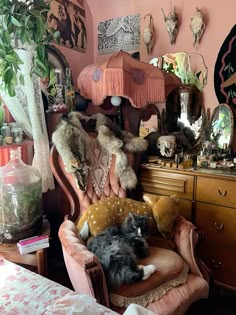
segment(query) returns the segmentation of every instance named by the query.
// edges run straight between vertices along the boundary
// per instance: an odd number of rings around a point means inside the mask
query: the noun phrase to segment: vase
[[[10,149],[10,160],[6,166],[0,168],[0,242],[7,243],[14,243],[22,239],[37,235],[41,233],[43,220],[42,201],[42,178],[38,171],[33,167],[24,163],[21,158],[21,147]]]

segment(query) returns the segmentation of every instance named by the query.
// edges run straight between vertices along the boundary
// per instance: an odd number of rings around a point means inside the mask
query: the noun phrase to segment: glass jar
[[[11,132],[13,139],[13,143],[15,143],[19,144],[23,142],[23,131],[21,127],[20,128],[19,124],[16,124],[12,127]]]
[[[33,167],[24,163],[21,158],[21,148],[15,148],[10,150],[10,162],[5,166],[0,168],[0,242],[10,243],[19,241],[21,239],[27,238],[41,233],[43,219],[42,204],[42,179],[40,173]]]

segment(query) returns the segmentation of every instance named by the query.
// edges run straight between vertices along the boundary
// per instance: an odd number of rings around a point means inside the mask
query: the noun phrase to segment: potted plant
[[[24,75],[21,71],[21,65],[26,61],[22,60],[25,56],[20,54],[19,51],[29,52],[28,58],[31,58],[30,74],[35,74],[40,77],[44,78],[49,75],[50,68],[47,56],[46,45],[59,37],[59,32],[47,27],[47,14],[49,10],[49,3],[43,0],[27,0],[23,1],[19,0],[1,0],[0,25],[0,77],[1,87],[10,96],[15,96],[15,86],[19,83],[24,83]]]

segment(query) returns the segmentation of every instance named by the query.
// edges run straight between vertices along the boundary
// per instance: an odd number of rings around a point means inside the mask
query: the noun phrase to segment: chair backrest
[[[67,213],[64,213],[64,215],[68,215],[72,221],[76,221],[88,207],[92,203],[100,199],[108,197],[118,196],[124,198],[127,194],[126,190],[122,187],[116,174],[115,173],[115,155],[112,155],[112,159],[110,167],[104,185],[102,194],[100,195],[97,194],[93,186],[91,176],[88,176],[87,181],[87,187],[86,191],[80,190],[73,175],[67,172],[64,164],[61,157],[56,148],[54,144],[51,149],[50,160],[50,165],[53,173],[58,183],[64,192],[69,201],[70,209],[66,209]],[[132,165],[134,159],[132,154],[128,154],[128,159],[129,165]]]

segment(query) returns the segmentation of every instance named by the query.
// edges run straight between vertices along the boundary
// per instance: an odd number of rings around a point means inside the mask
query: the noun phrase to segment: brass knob
[[[217,230],[222,230],[224,226],[223,222],[221,225],[220,223],[220,225],[215,222],[214,225]]]
[[[218,262],[213,259],[212,260],[212,265],[215,269],[219,268],[222,264],[221,261],[218,261]]]
[[[224,197],[227,193],[227,191],[225,191],[221,192],[220,189],[217,189],[218,195],[222,197]]]

